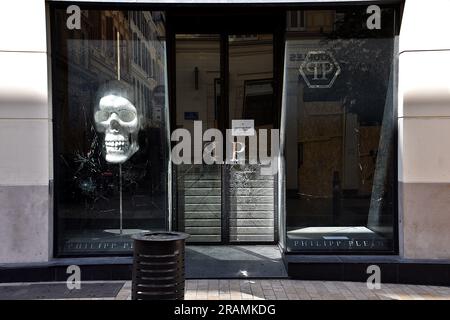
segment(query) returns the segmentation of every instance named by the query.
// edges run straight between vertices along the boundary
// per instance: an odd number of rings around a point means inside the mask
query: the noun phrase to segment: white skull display
[[[94,117],[97,131],[104,133],[105,160],[110,163],[121,164],[128,160],[135,152],[139,150],[138,139],[138,134],[140,127],[140,118],[135,107],[128,99],[116,94],[108,94],[100,98],[96,112]]]

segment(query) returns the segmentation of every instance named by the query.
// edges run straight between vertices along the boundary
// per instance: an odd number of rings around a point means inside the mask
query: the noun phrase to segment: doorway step
[[[280,250],[277,245],[247,245],[243,246],[231,245],[210,245],[206,246],[194,245],[188,245],[186,248],[186,256],[185,267],[187,279],[237,279],[260,278],[288,278],[287,274]]]

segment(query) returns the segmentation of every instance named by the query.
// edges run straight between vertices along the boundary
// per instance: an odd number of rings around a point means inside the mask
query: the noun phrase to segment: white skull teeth
[[[115,152],[126,151],[129,147],[129,142],[124,140],[118,141],[108,140],[110,141],[105,141],[105,145],[108,151],[117,151]]]

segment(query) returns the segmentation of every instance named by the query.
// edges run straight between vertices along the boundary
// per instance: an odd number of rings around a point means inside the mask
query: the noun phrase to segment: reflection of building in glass
[[[68,72],[60,72],[62,77],[67,77],[68,87],[54,85],[54,90],[62,90],[61,94],[54,95],[57,97],[65,97],[65,90],[69,90],[70,99],[59,101],[56,105],[62,106],[70,104],[66,107],[61,107],[59,112],[63,112],[63,128],[70,128],[70,123],[90,120],[93,108],[93,101],[100,84],[118,78],[118,48],[120,48],[120,79],[129,83],[130,75],[130,53],[126,45],[117,45],[117,38],[127,41],[130,37],[129,24],[123,12],[115,11],[82,10],[81,29],[70,30],[60,27],[60,39],[68,39],[61,43],[62,48],[55,57],[58,66],[63,70],[67,69]],[[86,151],[90,146],[84,138],[85,128],[81,126],[66,132],[63,136],[65,140],[61,147],[70,149],[76,147]],[[64,11],[56,11],[56,23],[63,23],[67,17]],[[79,144],[84,144],[81,148]]]
[[[89,105],[88,97],[94,95],[99,85],[104,82],[118,78],[119,74],[118,65],[118,55],[120,51],[120,79],[133,86],[135,102],[138,107],[145,112],[144,116],[151,126],[156,117],[158,123],[161,119],[161,111],[159,106],[155,116],[149,107],[152,103],[152,96],[154,88],[164,84],[165,47],[161,40],[164,36],[164,17],[160,12],[138,11],[122,12],[124,11],[82,10],[81,30],[70,30],[61,27],[61,37],[71,39],[61,44],[63,48],[57,58],[62,58],[71,71],[69,75],[70,87],[74,88],[73,93],[77,95],[83,105]],[[62,11],[56,11],[56,19],[58,24],[66,20],[66,14]],[[83,79],[84,85],[80,86],[77,82],[77,78]],[[68,56],[63,56],[66,51]]]
[[[149,119],[156,124],[161,121],[161,106],[156,106],[152,104],[153,90],[159,85],[164,85],[163,78],[164,71],[163,67],[164,63],[164,47],[159,39],[164,33],[163,16],[160,12],[154,12],[131,11],[128,13],[132,35],[132,64],[133,76],[132,81],[137,102],[137,104],[148,105],[152,105],[151,114],[147,115]]]
[[[319,89],[309,88],[296,72],[304,62],[307,53],[316,50],[336,50],[337,43],[327,46],[327,34],[335,30],[335,26],[339,19],[339,14],[334,11],[290,11],[288,17],[288,35],[291,39],[288,54],[288,64],[296,78],[290,80],[298,83],[297,109],[299,113],[297,117],[297,141],[292,141],[292,148],[301,150],[295,154],[306,155],[305,159],[297,161],[291,159],[299,164],[298,171],[299,187],[301,193],[327,197],[332,195],[333,183],[333,172],[337,172],[340,181],[344,190],[357,191],[361,194],[370,194],[373,179],[374,161],[377,151],[381,122],[381,118],[375,119],[359,118],[358,114],[346,109],[343,103],[345,97],[339,94],[338,82],[334,88],[326,89]],[[327,162],[326,168],[317,168],[315,164]],[[342,158],[331,156],[334,154],[343,154]],[[331,74],[324,73],[323,76],[331,78]],[[303,38],[295,40],[299,35]],[[322,178],[317,179],[318,175]]]
[[[165,229],[167,182],[164,174],[167,163],[164,151],[166,147],[165,113],[161,112],[166,100],[161,98],[165,82],[165,39],[164,16],[158,12],[134,12],[111,10],[82,10],[81,29],[57,28],[55,42],[61,44],[61,50],[55,51],[53,68],[59,79],[53,85],[57,127],[55,131],[58,141],[56,170],[58,174],[58,219],[60,239],[58,243],[60,253],[73,253],[82,248],[92,253],[112,251],[120,252],[129,250],[131,243],[129,235],[147,229]],[[103,112],[99,113],[100,96],[111,97],[110,93],[116,97],[125,98],[131,103],[128,109],[119,100],[103,101]],[[64,10],[55,10],[55,23],[63,26],[67,15]],[[153,98],[153,90],[159,91],[157,104]],[[114,82],[118,86],[107,86]],[[159,116],[155,122],[155,114]]]
[[[308,34],[315,35],[323,33],[329,33],[334,30],[335,23],[340,17],[339,13],[334,10],[297,10],[295,11],[288,11],[286,19],[287,27],[287,32],[292,34],[298,32],[303,35]]]
[[[390,64],[386,63],[381,66],[376,62],[382,59],[386,60],[392,50],[392,42],[388,36],[384,39],[370,39],[370,35],[361,38],[362,30],[355,36],[359,26],[349,28],[348,24],[355,20],[354,15],[327,10],[312,11],[292,11],[287,14],[286,79],[285,87],[287,91],[286,108],[288,122],[286,126],[286,166],[289,173],[286,177],[287,197],[287,217],[288,239],[294,239],[290,243],[292,250],[321,250],[320,246],[332,244],[323,242],[326,237],[336,236],[341,237],[340,246],[349,245],[348,239],[358,239],[366,241],[366,248],[374,250],[391,248],[392,222],[391,199],[388,195],[391,188],[386,177],[392,174],[392,163],[389,156],[380,158],[379,145],[391,139],[390,118],[382,116],[389,113],[392,107],[387,104],[388,93],[385,86],[389,83]],[[391,143],[382,151],[390,155],[393,151]],[[339,74],[336,79],[334,72],[338,69],[332,65],[338,64]],[[367,84],[367,78],[378,79]],[[376,201],[383,202],[382,206],[374,205]],[[309,59],[315,55],[324,59]],[[375,215],[377,223],[372,223]],[[316,86],[323,83],[331,85]]]

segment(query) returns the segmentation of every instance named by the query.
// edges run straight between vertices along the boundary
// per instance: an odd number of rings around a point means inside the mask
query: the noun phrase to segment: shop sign
[[[234,120],[233,118],[232,123],[232,135],[235,136],[252,136],[255,134],[254,125],[254,120],[252,119],[242,119]]]
[[[303,78],[309,88],[331,88],[333,85],[337,77],[340,73],[341,69],[331,52],[325,51],[309,51],[299,69],[299,72]]]

